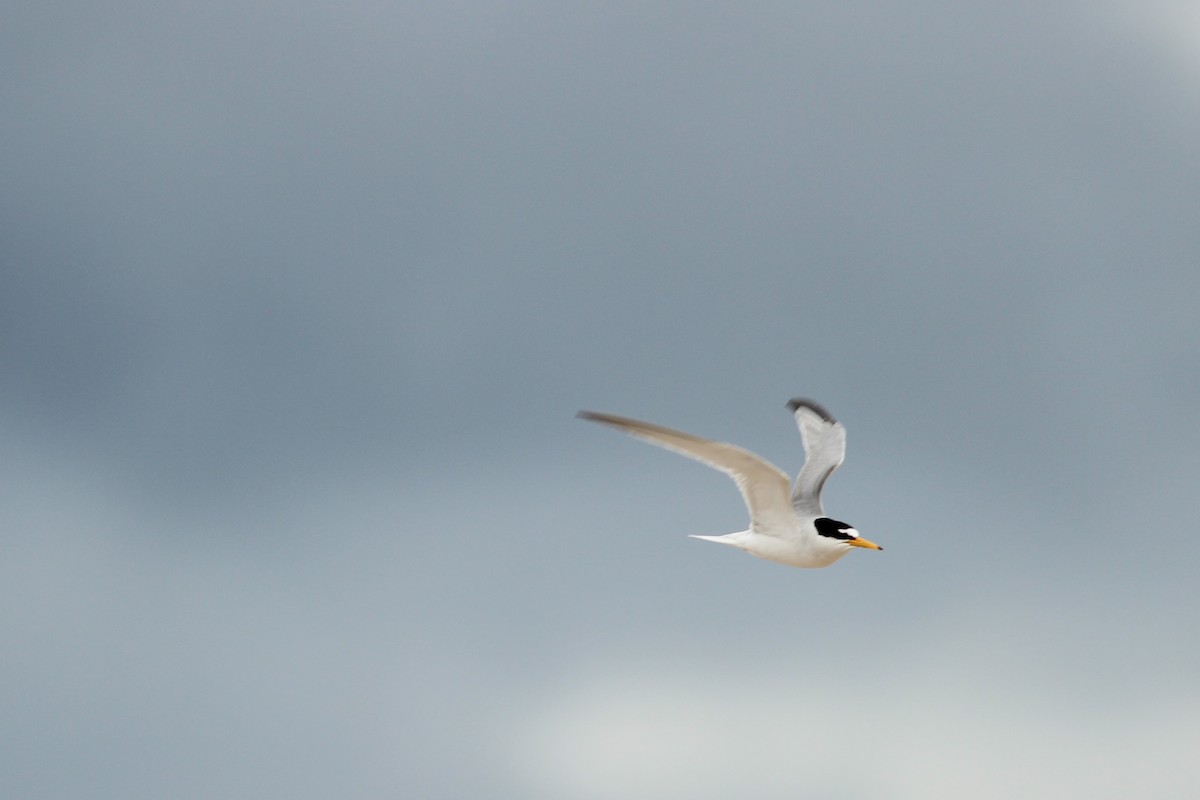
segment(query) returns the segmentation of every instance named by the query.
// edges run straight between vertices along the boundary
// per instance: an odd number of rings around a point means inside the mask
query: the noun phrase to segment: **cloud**
[[[9,657],[2,663],[6,793],[135,796],[389,795],[523,797],[774,795],[959,797],[1195,790],[1195,771],[1178,756],[1197,744],[1183,721],[1196,712],[1194,563],[1197,426],[1195,10],[1187,3],[1019,3],[985,8],[942,2],[765,4],[698,8],[684,4],[218,3],[171,8],[119,2],[66,15],[51,4],[23,4],[0,31],[7,123],[0,133],[0,444],[0,584]],[[800,392],[822,399],[851,429],[850,460],[830,486],[830,504],[888,551],[802,574],[682,538],[744,524],[735,488],[719,474],[573,421],[580,406],[613,411],[736,442],[794,470],[801,450],[782,401]]]
[[[515,771],[534,796],[582,800],[618,796],[644,800],[746,796],[766,798],[991,798],[1084,796],[1102,798],[1190,796],[1200,788],[1200,771],[1191,755],[1200,747],[1200,734],[1193,723],[1200,706],[1195,694],[1177,699],[1164,692],[1156,702],[1134,705],[1115,695],[1094,697],[1089,705],[1062,698],[1057,681],[1070,681],[1070,674],[1006,676],[997,672],[1021,645],[1019,631],[972,625],[971,630],[943,625],[867,664],[826,664],[812,658],[731,656],[715,668],[711,658],[701,663],[678,654],[652,663],[630,660],[579,673],[558,690],[542,697],[513,740],[509,752]],[[1066,650],[1038,654],[1048,662],[1072,656]]]

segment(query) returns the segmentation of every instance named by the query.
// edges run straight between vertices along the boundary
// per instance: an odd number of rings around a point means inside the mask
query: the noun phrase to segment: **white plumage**
[[[750,527],[746,530],[719,536],[692,535],[696,538],[732,545],[760,558],[798,567],[823,567],[834,563],[853,548],[883,549],[860,536],[852,526],[824,516],[820,495],[826,480],[845,458],[845,429],[820,404],[798,397],[788,403],[799,427],[806,452],[806,459],[792,487],[786,474],[768,461],[738,446],[706,439],[634,419],[590,411],[579,411],[580,418],[608,425],[656,445],[685,455],[729,475],[735,481],[750,514]]]

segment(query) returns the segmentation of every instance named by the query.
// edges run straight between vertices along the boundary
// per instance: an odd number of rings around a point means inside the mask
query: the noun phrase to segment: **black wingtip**
[[[810,399],[797,397],[788,401],[787,406],[794,414],[801,407],[807,408],[815,412],[826,421],[832,423],[836,422],[835,418],[821,405]]]
[[[609,414],[585,410],[581,410],[576,413],[575,417],[583,420],[609,425],[618,425],[623,419]]]

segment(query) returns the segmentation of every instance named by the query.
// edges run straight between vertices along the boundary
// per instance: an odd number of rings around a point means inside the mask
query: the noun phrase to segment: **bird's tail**
[[[733,533],[721,535],[707,535],[691,534],[689,538],[694,538],[721,543],[737,547],[743,547],[742,541],[747,532],[741,531]]]

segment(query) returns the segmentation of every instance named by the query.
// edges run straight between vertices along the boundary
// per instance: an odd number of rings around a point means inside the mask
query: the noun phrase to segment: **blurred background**
[[[1200,13],[1192,2],[660,2],[9,3],[0,35],[0,600],[0,795],[48,798],[839,798],[1183,798],[1200,793],[1200,614],[1196,487],[1200,481]],[[705,467],[572,417],[580,407],[617,413],[744,445],[794,473],[804,457],[786,399],[816,397],[849,429],[848,460],[826,487],[826,508],[887,550],[855,552],[828,570],[798,571],[685,537],[743,529],[747,517],[732,482]]]

